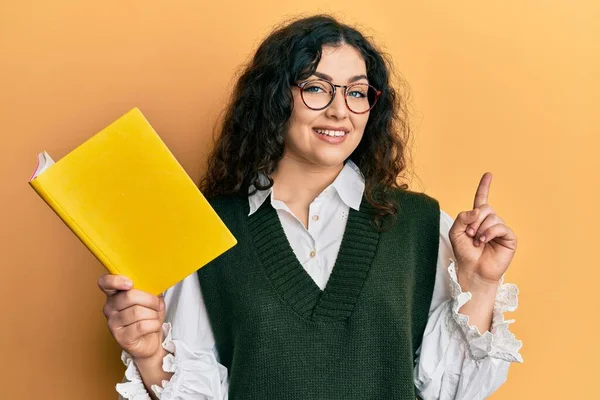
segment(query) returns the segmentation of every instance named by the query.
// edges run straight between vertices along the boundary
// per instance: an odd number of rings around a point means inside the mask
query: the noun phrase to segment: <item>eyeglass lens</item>
[[[377,90],[368,84],[362,83],[358,83],[349,86],[345,92],[346,103],[350,110],[356,113],[360,113],[368,111],[374,104],[377,98]],[[317,80],[307,82],[302,89],[302,97],[308,108],[315,109],[322,109],[326,107],[331,103],[334,90],[332,84],[326,81]]]

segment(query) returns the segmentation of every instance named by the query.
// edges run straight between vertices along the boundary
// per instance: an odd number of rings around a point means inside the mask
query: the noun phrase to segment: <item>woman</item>
[[[241,398],[246,399],[411,399],[484,399],[505,380],[510,362],[520,360],[520,344],[509,331],[502,312],[516,309],[516,287],[500,282],[516,251],[516,237],[487,203],[491,174],[485,173],[477,189],[473,209],[460,213],[455,221],[439,209],[437,200],[396,183],[397,178],[405,169],[408,132],[405,103],[390,85],[390,67],[373,45],[358,32],[328,16],[315,16],[293,22],[275,31],[263,42],[237,84],[201,189],[238,240],[238,245],[158,297],[131,288],[126,277],[104,275],[98,284],[107,295],[105,310],[111,332],[122,347],[127,377],[116,388],[124,398],[203,399]]]

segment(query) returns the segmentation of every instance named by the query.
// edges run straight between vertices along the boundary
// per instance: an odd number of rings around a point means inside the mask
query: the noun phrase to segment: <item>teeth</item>
[[[332,137],[340,137],[345,135],[346,133],[347,132],[343,131],[325,130],[323,129],[315,129],[316,132],[320,134],[325,135]]]

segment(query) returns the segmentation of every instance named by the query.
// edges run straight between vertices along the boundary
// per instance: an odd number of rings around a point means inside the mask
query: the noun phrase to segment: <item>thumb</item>
[[[164,322],[166,310],[166,305],[163,294],[162,294],[158,296],[159,300],[160,310],[159,308],[158,315],[161,326]]]
[[[477,221],[480,212],[479,208],[475,208],[469,211],[464,211],[459,213],[450,230],[450,235],[455,236],[459,235],[464,233],[469,225]]]

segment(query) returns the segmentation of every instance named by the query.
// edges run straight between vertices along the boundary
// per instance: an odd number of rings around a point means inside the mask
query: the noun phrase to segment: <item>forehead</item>
[[[326,74],[332,77],[335,81],[340,83],[347,82],[350,78],[358,75],[367,74],[365,61],[359,51],[350,45],[345,44],[337,47],[329,46],[323,46],[322,56],[318,65],[316,71]]]

